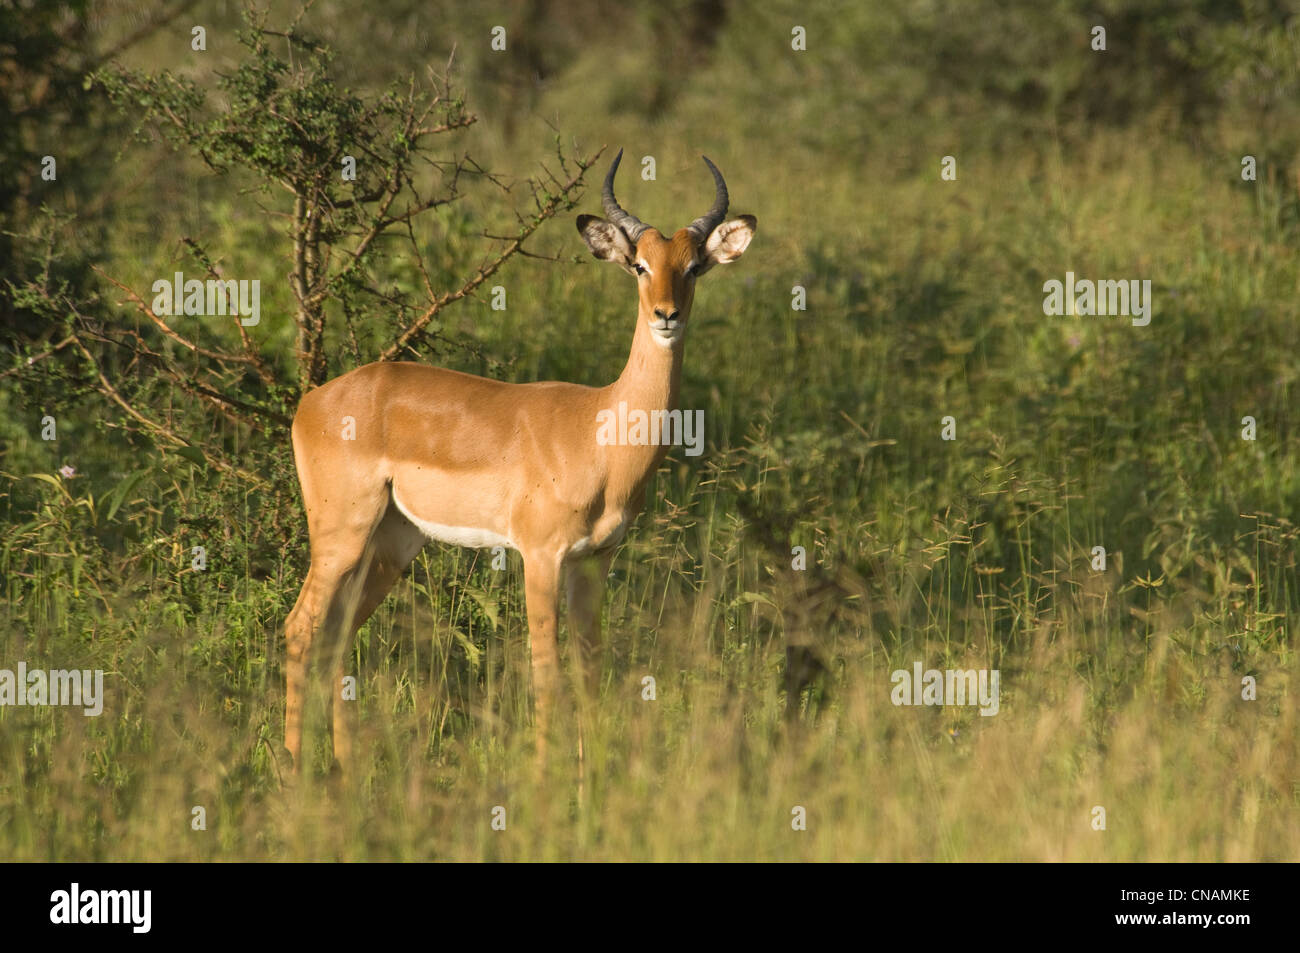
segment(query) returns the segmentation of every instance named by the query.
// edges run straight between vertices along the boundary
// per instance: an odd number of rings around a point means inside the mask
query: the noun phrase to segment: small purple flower
[[[72,478],[75,474],[75,468],[70,465],[64,465],[59,470],[60,475],[65,478]]]

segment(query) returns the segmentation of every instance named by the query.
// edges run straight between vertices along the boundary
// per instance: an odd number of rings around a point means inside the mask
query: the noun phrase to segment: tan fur
[[[616,382],[600,389],[559,382],[513,384],[411,363],[372,363],[336,378],[304,397],[292,425],[293,448],[308,520],[311,565],[299,597],[286,622],[287,687],[285,743],[297,771],[301,758],[303,702],[313,653],[323,650],[332,678],[331,697],[336,701],[353,637],[425,543],[424,535],[397,509],[394,497],[421,523],[485,530],[506,538],[523,558],[539,753],[543,751],[558,684],[557,614],[561,579],[566,577],[580,695],[588,700],[597,694],[602,586],[613,548],[644,505],[646,484],[668,450],[662,446],[600,446],[596,440],[598,411],[619,406],[650,411],[676,408],[683,346],[680,336],[669,346],[654,338],[655,315],[676,312],[683,327],[691,309],[695,282],[684,270],[699,259],[703,266],[738,258],[753,231],[754,219],[747,217],[728,224],[748,229],[733,255],[712,261],[684,228],[668,240],[653,228],[643,233],[634,253],[654,274],[638,278],[639,311],[627,364]],[[345,769],[351,757],[352,728],[334,705],[334,751]],[[346,416],[355,420],[355,440],[342,439]],[[582,558],[569,554],[583,540]]]

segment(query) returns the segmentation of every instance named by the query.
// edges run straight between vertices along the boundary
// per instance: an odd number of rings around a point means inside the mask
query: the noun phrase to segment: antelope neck
[[[669,346],[657,342],[649,325],[652,310],[643,304],[639,310],[631,350],[623,372],[610,387],[611,402],[616,408],[620,401],[626,401],[628,408],[647,411],[676,409],[679,390],[684,339],[679,339]]]

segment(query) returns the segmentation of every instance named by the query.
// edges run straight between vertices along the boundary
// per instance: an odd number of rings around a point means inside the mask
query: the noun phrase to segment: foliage
[[[56,709],[0,709],[0,824],[14,859],[853,859],[1282,860],[1300,852],[1295,641],[1300,455],[1296,405],[1295,18],[1284,5],[1204,2],[1157,6],[909,3],[740,8],[681,2],[653,14],[590,1],[571,19],[556,5],[499,14],[528,55],[495,62],[485,38],[498,13],[462,3],[315,8],[282,37],[255,19],[218,68],[196,68],[166,31],[121,53],[84,95],[138,129],[158,165],[104,160],[111,205],[10,221],[22,249],[7,286],[35,334],[11,337],[0,421],[7,528],[0,566],[6,599],[0,662],[106,668],[110,697],[99,720]],[[604,693],[581,777],[570,753],[541,778],[530,775],[526,631],[519,564],[498,573],[479,552],[429,547],[362,633],[355,653],[366,760],[355,786],[328,781],[323,747],[297,790],[283,788],[270,755],[283,723],[282,624],[303,577],[306,543],[282,424],[302,386],[375,357],[408,355],[506,379],[608,383],[626,360],[633,305],[625,275],[564,262],[578,246],[570,223],[548,220],[569,205],[589,158],[533,180],[514,224],[559,251],[511,257],[492,278],[510,289],[510,310],[496,313],[468,293],[402,340],[437,303],[475,279],[518,174],[479,172],[528,166],[556,129],[658,158],[658,179],[621,185],[624,204],[665,229],[698,210],[701,151],[726,171],[736,210],[756,213],[761,229],[745,260],[702,279],[685,356],[682,406],[706,410],[705,455],[669,457],[612,569]],[[317,232],[317,266],[295,286],[268,281],[264,323],[250,332],[177,318],[167,334],[148,312],[147,282],[182,265],[222,274],[287,273]],[[1081,276],[1151,277],[1156,309],[1146,329],[1119,318],[1044,317],[1041,286],[1069,268]],[[923,664],[1002,671],[1001,713],[892,706],[890,672]],[[397,80],[454,45],[472,96]],[[684,73],[660,78],[672,23],[708,23]],[[481,121],[414,142],[406,124],[448,126],[486,98]],[[360,141],[381,157],[344,183],[338,159]],[[355,257],[356,241],[437,195],[449,200],[388,227]],[[88,260],[63,235],[108,235]],[[1107,54],[1088,49],[1093,20],[1108,26]],[[209,831],[188,830],[193,804],[209,806]],[[1241,155],[1260,157],[1260,181],[1240,179]],[[808,27],[808,51],[790,51],[790,23]],[[809,807],[809,831],[790,831],[793,804]],[[1108,806],[1110,831],[1087,826],[1094,804]],[[44,413],[59,419],[58,441],[38,439]],[[790,311],[792,285],[807,288],[808,312]],[[487,826],[496,804],[508,807],[507,833]],[[957,157],[957,181],[938,178],[942,156]],[[204,11],[212,39],[237,28]],[[1258,680],[1259,701],[1241,700],[1245,677]],[[1243,416],[1258,420],[1257,440],[1242,440]],[[939,438],[949,414],[959,439]]]

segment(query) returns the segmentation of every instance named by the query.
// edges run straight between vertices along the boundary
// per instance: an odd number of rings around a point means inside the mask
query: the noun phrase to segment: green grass
[[[99,719],[60,709],[0,709],[0,840],[6,859],[899,860],[1247,861],[1300,858],[1296,556],[1300,437],[1294,423],[1299,342],[1294,192],[1276,181],[1238,182],[1239,149],[1185,141],[1159,127],[1066,129],[1006,145],[973,120],[889,114],[886,130],[832,129],[813,94],[762,121],[800,123],[787,148],[772,148],[753,109],[720,124],[711,94],[746,103],[758,78],[726,68],[742,55],[728,33],[720,57],[653,127],[616,105],[636,92],[627,75],[610,80],[608,114],[581,110],[600,63],[589,53],[548,88],[536,110],[576,135],[660,156],[660,181],[622,183],[623,204],[667,228],[701,212],[709,181],[695,154],[706,150],[727,173],[735,211],[757,214],[760,230],[744,261],[702,278],[687,342],[681,406],[705,409],[709,444],[702,458],[671,457],[653,482],[650,504],[616,557],[608,586],[604,686],[579,778],[572,719],[564,719],[547,773],[533,773],[520,562],[496,573],[485,554],[429,547],[361,634],[351,668],[359,680],[362,764],[350,782],[331,777],[320,730],[301,782],[285,788],[271,759],[283,733],[282,624],[306,569],[301,512],[189,462],[125,450],[116,417],[64,419],[54,448],[32,438],[41,410],[3,394],[7,484],[0,666],[104,668],[109,698]],[[607,383],[622,369],[635,315],[631,284],[618,269],[522,260],[507,270],[508,313],[471,301],[446,320],[508,362],[499,377]],[[1042,283],[1069,270],[1083,277],[1152,279],[1154,320],[1044,317]],[[999,669],[1001,712],[892,706],[890,672],[924,666]],[[128,225],[106,268],[140,286],[169,267],[186,212]],[[788,713],[782,677],[787,643],[813,645],[829,671]],[[275,434],[241,435],[278,483],[292,487],[292,470]],[[244,244],[258,232],[246,209],[207,225]],[[549,247],[580,251],[568,220],[549,226]],[[56,485],[26,477],[67,463],[79,474]],[[488,122],[480,146],[506,160],[503,134]],[[540,120],[518,131],[523,156],[544,138]],[[189,572],[191,545],[208,547],[209,570]],[[940,182],[939,158],[958,156],[958,181]],[[907,75],[888,72],[882,100],[907,88]],[[767,82],[788,89],[792,66],[774,63]],[[807,548],[809,570],[790,571],[790,547]],[[808,289],[808,311],[789,310],[794,284]],[[956,417],[958,440],[940,440],[941,417]],[[287,340],[286,328],[264,317],[266,340]],[[1240,439],[1244,415],[1258,420],[1258,440]],[[1242,700],[1242,677],[1258,679],[1258,700]],[[807,808],[808,830],[791,830],[793,807]],[[206,808],[207,831],[191,830],[193,807]],[[1089,565],[1097,545],[1108,551],[1104,573]],[[506,830],[491,829],[493,807],[506,808]],[[1092,829],[1093,807],[1106,808],[1106,830]],[[657,698],[642,700],[643,677],[656,679]]]

